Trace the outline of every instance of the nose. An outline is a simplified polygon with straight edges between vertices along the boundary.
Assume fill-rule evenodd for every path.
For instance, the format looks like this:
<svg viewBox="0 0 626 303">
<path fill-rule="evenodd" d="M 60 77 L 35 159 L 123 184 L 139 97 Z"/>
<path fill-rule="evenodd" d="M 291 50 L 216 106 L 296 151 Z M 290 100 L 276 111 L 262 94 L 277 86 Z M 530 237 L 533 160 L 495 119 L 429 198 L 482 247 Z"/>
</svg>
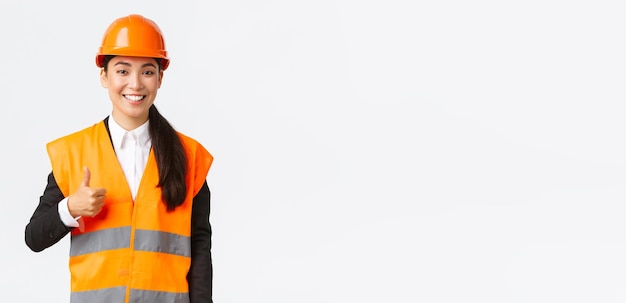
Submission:
<svg viewBox="0 0 626 303">
<path fill-rule="evenodd" d="M 141 73 L 131 73 L 131 74 L 128 79 L 128 87 L 134 89 L 141 89 L 143 84 L 142 85 L 141 77 Z"/>
</svg>

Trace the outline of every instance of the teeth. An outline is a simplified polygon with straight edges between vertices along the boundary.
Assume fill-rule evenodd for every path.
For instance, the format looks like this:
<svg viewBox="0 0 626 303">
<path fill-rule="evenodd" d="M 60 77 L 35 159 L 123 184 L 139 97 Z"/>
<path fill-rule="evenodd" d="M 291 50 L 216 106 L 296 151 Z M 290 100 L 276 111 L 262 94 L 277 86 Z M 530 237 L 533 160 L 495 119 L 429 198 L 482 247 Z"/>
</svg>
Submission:
<svg viewBox="0 0 626 303">
<path fill-rule="evenodd" d="M 139 101 L 143 99 L 144 97 L 145 96 L 129 95 L 125 95 L 126 98 L 132 101 Z"/>
</svg>

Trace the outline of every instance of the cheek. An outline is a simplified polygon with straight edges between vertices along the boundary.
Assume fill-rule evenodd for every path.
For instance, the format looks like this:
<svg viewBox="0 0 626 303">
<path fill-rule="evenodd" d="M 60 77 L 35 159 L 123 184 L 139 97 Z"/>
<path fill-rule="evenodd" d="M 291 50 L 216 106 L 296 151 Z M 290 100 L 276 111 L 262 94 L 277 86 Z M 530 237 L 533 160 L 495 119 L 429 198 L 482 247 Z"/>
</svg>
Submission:
<svg viewBox="0 0 626 303">
<path fill-rule="evenodd" d="M 113 91 L 118 90 L 119 90 L 122 85 L 119 80 L 117 80 L 113 78 L 109 78 L 108 82 L 108 86 L 109 90 Z"/>
<path fill-rule="evenodd" d="M 153 91 L 159 88 L 160 86 L 160 81 L 154 79 L 150 79 L 145 82 L 144 83 L 145 87 L 148 88 Z"/>
</svg>

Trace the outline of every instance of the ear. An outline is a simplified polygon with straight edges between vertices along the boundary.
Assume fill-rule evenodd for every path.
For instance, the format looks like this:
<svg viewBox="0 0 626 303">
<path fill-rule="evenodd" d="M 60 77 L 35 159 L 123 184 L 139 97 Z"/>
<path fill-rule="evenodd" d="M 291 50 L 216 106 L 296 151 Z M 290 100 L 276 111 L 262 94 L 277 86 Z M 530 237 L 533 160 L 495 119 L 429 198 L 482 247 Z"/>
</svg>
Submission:
<svg viewBox="0 0 626 303">
<path fill-rule="evenodd" d="M 157 88 L 160 88 L 161 86 L 164 73 L 162 70 L 161 70 L 159 74 L 159 79 Z"/>
<path fill-rule="evenodd" d="M 107 73 L 105 72 L 103 68 L 101 68 L 100 73 L 100 78 L 101 86 L 104 88 L 108 88 Z"/>
</svg>

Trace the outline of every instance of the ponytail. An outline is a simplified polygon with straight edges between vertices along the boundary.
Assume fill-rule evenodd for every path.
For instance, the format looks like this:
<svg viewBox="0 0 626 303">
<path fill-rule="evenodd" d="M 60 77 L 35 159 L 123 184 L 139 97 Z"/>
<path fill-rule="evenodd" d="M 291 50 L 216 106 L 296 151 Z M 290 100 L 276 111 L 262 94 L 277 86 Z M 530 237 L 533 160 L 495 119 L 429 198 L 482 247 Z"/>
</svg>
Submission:
<svg viewBox="0 0 626 303">
<path fill-rule="evenodd" d="M 162 200 L 167 206 L 167 210 L 171 211 L 183 203 L 187 194 L 186 178 L 187 166 L 186 155 L 179 137 L 177 133 L 167 120 L 160 114 L 154 104 L 149 108 L 149 131 L 156 160 L 159 173 L 159 186 L 162 191 Z"/>
</svg>

